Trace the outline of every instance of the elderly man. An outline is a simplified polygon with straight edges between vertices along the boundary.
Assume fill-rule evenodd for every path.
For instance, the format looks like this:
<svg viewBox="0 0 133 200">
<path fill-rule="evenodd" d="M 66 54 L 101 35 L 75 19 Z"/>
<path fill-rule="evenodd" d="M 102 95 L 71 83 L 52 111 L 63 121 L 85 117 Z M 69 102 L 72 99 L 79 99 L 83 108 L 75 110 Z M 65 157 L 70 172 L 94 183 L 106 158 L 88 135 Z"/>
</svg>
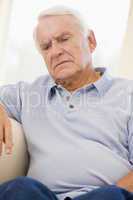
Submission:
<svg viewBox="0 0 133 200">
<path fill-rule="evenodd" d="M 49 71 L 49 75 L 40 77 L 32 83 L 19 82 L 15 85 L 2 86 L 0 90 L 0 135 L 1 139 L 0 148 L 2 148 L 2 142 L 5 142 L 7 153 L 11 153 L 12 149 L 12 143 L 11 126 L 8 117 L 12 117 L 22 123 L 27 141 L 30 158 L 30 165 L 27 177 L 19 177 L 13 180 L 1 184 L 0 189 L 0 200 L 27 200 L 31 199 L 40 200 L 65 200 L 69 199 L 78 200 L 133 200 L 133 137 L 132 96 L 133 92 L 132 81 L 110 77 L 105 68 L 94 68 L 92 62 L 92 54 L 96 47 L 96 41 L 93 31 L 88 29 L 77 13 L 66 8 L 56 8 L 46 10 L 40 14 L 37 25 L 34 31 L 34 37 L 37 47 L 43 58 Z"/>
</svg>

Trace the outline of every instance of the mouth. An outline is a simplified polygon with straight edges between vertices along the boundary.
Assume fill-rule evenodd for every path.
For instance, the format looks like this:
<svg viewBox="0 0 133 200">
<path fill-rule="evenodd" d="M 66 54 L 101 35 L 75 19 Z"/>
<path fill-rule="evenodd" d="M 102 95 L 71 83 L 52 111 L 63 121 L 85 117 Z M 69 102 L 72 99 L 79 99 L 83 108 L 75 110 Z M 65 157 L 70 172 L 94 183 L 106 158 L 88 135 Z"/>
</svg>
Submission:
<svg viewBox="0 0 133 200">
<path fill-rule="evenodd" d="M 60 65 L 65 64 L 63 63 L 73 62 L 69 60 L 65 60 L 67 61 L 63 61 L 57 64 L 56 64 L 54 68 L 58 67 Z"/>
</svg>

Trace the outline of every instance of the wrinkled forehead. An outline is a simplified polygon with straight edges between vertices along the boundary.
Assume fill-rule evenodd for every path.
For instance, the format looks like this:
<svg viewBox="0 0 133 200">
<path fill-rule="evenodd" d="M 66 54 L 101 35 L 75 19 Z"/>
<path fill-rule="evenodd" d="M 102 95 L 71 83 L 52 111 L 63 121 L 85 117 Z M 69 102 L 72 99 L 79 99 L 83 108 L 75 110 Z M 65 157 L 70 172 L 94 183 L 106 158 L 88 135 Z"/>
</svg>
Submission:
<svg viewBox="0 0 133 200">
<path fill-rule="evenodd" d="M 47 16 L 43 17 L 38 21 L 37 28 L 36 27 L 38 37 L 50 37 L 58 35 L 63 33 L 64 32 L 77 33 L 81 31 L 81 28 L 78 21 L 74 16 L 70 15 L 55 15 L 53 16 Z"/>
</svg>

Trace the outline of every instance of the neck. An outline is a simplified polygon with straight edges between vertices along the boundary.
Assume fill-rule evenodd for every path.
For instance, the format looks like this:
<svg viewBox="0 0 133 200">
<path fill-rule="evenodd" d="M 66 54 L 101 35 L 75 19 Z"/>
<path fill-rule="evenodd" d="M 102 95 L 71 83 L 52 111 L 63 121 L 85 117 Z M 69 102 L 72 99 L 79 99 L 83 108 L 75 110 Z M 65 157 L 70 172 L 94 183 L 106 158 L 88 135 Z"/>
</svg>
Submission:
<svg viewBox="0 0 133 200">
<path fill-rule="evenodd" d="M 86 69 L 77 73 L 77 74 L 70 78 L 66 80 L 58 80 L 57 84 L 60 84 L 61 85 L 70 92 L 76 91 L 75 90 L 80 88 L 84 86 L 85 85 L 92 83 L 96 81 L 100 78 L 100 72 L 96 72 L 93 68 L 86 68 Z"/>
</svg>

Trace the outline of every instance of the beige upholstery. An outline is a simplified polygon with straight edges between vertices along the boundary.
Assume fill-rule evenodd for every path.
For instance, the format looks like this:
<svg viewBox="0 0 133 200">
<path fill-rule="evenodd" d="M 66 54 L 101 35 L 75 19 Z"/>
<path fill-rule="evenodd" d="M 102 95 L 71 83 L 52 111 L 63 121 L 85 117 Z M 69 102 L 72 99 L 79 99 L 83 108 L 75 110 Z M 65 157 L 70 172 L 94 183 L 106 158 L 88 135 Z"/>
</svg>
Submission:
<svg viewBox="0 0 133 200">
<path fill-rule="evenodd" d="M 26 175 L 27 167 L 28 169 L 28 155 L 25 140 L 23 130 L 20 124 L 16 121 L 10 118 L 12 125 L 13 140 L 14 144 L 13 153 L 10 155 L 9 155 L 4 152 L 4 144 L 3 147 L 3 152 L 1 157 L 0 155 L 0 183 L 2 183 L 6 181 L 14 178 L 18 176 L 21 176 Z"/>
</svg>

